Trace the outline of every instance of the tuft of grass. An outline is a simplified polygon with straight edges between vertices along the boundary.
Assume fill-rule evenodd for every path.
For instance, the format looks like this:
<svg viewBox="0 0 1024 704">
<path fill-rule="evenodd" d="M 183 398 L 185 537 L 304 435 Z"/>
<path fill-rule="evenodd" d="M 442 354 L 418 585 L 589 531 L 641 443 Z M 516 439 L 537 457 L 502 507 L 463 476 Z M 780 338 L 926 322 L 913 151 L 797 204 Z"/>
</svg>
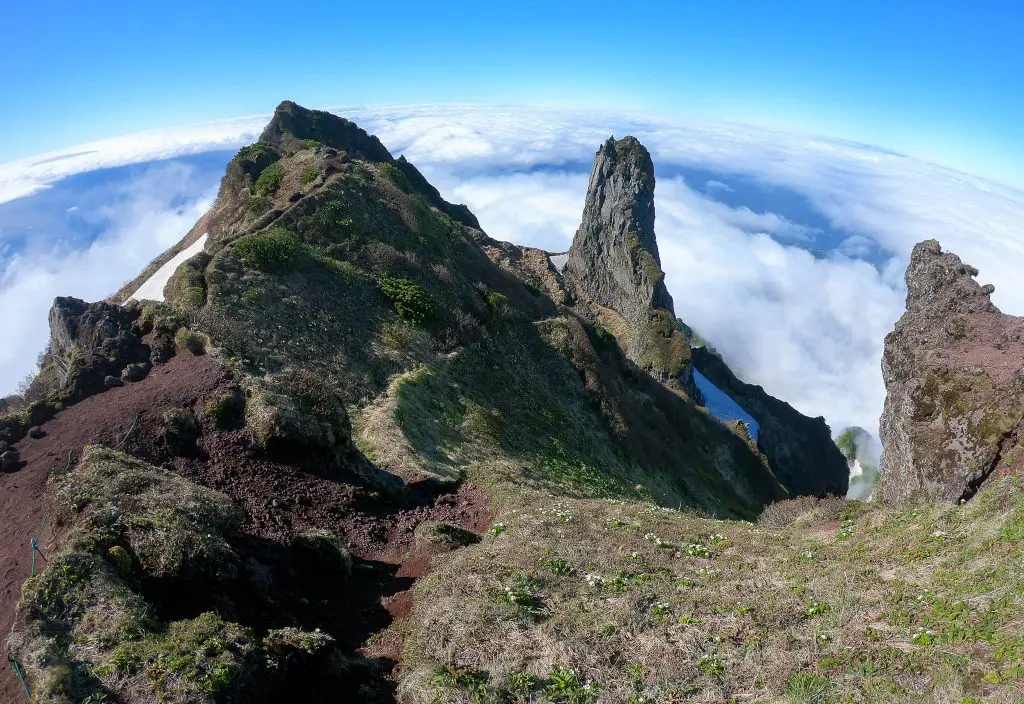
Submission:
<svg viewBox="0 0 1024 704">
<path fill-rule="evenodd" d="M 351 436 L 351 426 L 343 403 L 335 392 L 314 375 L 304 370 L 286 370 L 263 380 L 251 381 L 245 411 L 246 420 L 256 446 L 268 452 L 291 452 L 301 448 L 321 450 L 333 455 L 345 451 Z"/>
<path fill-rule="evenodd" d="M 220 394 L 206 403 L 204 410 L 205 415 L 212 420 L 218 429 L 226 429 L 234 426 L 241 417 L 245 407 L 245 398 L 239 389 L 231 389 Z"/>
<path fill-rule="evenodd" d="M 205 334 L 197 331 L 182 327 L 175 334 L 174 339 L 176 347 L 180 351 L 186 351 L 194 355 L 201 355 L 206 354 L 209 341 Z"/>
</svg>

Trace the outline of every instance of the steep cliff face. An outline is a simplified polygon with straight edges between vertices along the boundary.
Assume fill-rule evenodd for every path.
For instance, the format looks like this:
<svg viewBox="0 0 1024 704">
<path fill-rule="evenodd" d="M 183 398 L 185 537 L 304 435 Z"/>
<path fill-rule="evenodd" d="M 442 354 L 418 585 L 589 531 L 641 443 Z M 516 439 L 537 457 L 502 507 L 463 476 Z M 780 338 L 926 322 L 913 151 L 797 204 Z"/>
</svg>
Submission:
<svg viewBox="0 0 1024 704">
<path fill-rule="evenodd" d="M 632 136 L 617 141 L 610 137 L 598 150 L 591 173 L 582 221 L 569 252 L 564 276 L 583 306 L 589 309 L 594 318 L 613 333 L 629 358 L 661 381 L 686 389 L 693 395 L 689 345 L 677 322 L 672 300 L 665 285 L 654 229 L 654 167 L 648 150 Z"/>
<path fill-rule="evenodd" d="M 847 494 L 849 479 L 849 467 L 846 459 L 833 441 L 829 427 L 823 417 L 811 418 L 803 415 L 787 403 L 769 395 L 759 386 L 748 384 L 738 379 L 720 357 L 703 347 L 692 349 L 694 367 L 756 419 L 759 425 L 758 445 L 781 483 L 794 494 L 804 495 Z"/>
<path fill-rule="evenodd" d="M 915 246 L 907 272 L 907 309 L 885 341 L 882 369 L 887 395 L 880 426 L 883 447 L 879 494 L 884 501 L 897 504 L 927 498 L 953 501 L 970 498 L 992 476 L 1024 469 L 1024 449 L 1017 446 L 1024 406 L 1024 319 L 1002 314 L 990 301 L 993 285 L 980 286 L 973 278 L 979 272 L 952 253 L 943 252 L 938 242 L 930 239 Z"/>
</svg>

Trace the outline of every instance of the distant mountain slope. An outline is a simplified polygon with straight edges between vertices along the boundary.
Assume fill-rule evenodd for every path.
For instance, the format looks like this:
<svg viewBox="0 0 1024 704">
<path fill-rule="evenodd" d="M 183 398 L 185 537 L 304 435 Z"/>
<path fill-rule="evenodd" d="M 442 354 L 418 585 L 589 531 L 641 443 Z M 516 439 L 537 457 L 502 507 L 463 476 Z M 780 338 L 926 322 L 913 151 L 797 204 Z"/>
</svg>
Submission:
<svg viewBox="0 0 1024 704">
<path fill-rule="evenodd" d="M 758 444 L 781 482 L 796 494 L 822 495 L 829 494 L 845 495 L 848 489 L 849 477 L 848 463 L 832 439 L 829 427 L 821 417 L 813 419 L 801 414 L 786 403 L 769 395 L 759 386 L 748 384 L 738 379 L 718 355 L 703 346 L 692 349 L 693 364 L 704 376 L 758 421 Z"/>
</svg>

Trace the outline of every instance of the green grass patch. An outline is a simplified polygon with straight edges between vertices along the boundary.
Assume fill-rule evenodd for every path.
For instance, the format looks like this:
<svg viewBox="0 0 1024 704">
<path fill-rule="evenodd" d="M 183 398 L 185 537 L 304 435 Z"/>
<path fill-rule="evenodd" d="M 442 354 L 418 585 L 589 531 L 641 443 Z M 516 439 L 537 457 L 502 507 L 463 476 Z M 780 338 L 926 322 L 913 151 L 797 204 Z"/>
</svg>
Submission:
<svg viewBox="0 0 1024 704">
<path fill-rule="evenodd" d="M 259 196 L 269 197 L 274 195 L 277 191 L 284 176 L 284 168 L 280 162 L 275 162 L 264 169 L 256 180 L 254 185 Z"/>
<path fill-rule="evenodd" d="M 425 324 L 436 316 L 438 307 L 433 297 L 420 285 L 404 277 L 396 276 L 381 275 L 378 280 L 381 291 L 393 304 L 398 315 L 417 324 Z"/>
<path fill-rule="evenodd" d="M 243 236 L 236 241 L 233 246 L 234 250 L 240 257 L 245 265 L 267 273 L 282 274 L 291 269 L 301 250 L 301 245 L 296 237 L 290 232 L 281 228 L 272 229 Z"/>
</svg>

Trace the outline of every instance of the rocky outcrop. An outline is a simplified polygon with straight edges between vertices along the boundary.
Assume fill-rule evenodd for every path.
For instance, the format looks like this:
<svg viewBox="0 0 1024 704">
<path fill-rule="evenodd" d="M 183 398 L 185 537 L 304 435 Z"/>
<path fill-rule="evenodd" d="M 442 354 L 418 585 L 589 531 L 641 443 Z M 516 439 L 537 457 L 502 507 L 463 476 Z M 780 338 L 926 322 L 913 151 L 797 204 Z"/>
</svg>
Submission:
<svg viewBox="0 0 1024 704">
<path fill-rule="evenodd" d="M 787 403 L 767 394 L 761 386 L 752 385 L 739 380 L 719 356 L 702 346 L 692 349 L 693 366 L 717 387 L 728 395 L 758 422 L 759 428 L 757 446 L 764 454 L 779 481 L 794 495 L 807 495 L 846 494 L 849 480 L 849 467 L 845 457 L 833 441 L 829 427 L 823 417 L 811 418 L 803 415 Z"/>
<path fill-rule="evenodd" d="M 596 155 L 589 183 L 582 221 L 570 249 L 564 275 L 573 291 L 595 319 L 615 335 L 630 359 L 662 381 L 692 390 L 690 347 L 677 322 L 672 300 L 665 285 L 654 229 L 654 167 L 648 150 L 632 136 L 617 141 L 611 138 L 601 145 Z"/>
<path fill-rule="evenodd" d="M 60 378 L 56 396 L 64 403 L 73 403 L 108 388 L 107 377 L 120 381 L 119 376 L 127 365 L 146 360 L 150 353 L 135 330 L 134 324 L 139 315 L 138 310 L 102 302 L 89 303 L 72 297 L 57 297 L 49 313 L 50 337 L 49 354 Z"/>
<path fill-rule="evenodd" d="M 980 285 L 973 279 L 979 272 L 952 253 L 943 252 L 938 242 L 930 239 L 915 246 L 906 274 L 907 292 L 906 311 L 885 341 L 882 369 L 887 395 L 879 429 L 883 447 L 878 495 L 887 503 L 901 504 L 925 498 L 954 501 L 970 499 L 983 483 L 996 475 L 1024 469 L 1024 448 L 1017 446 L 1024 406 L 1024 319 L 1001 313 L 990 301 L 993 285 Z"/>
<path fill-rule="evenodd" d="M 284 101 L 277 106 L 271 120 L 261 134 L 259 141 L 284 155 L 306 147 L 305 140 L 311 140 L 335 149 L 344 151 L 354 158 L 383 162 L 392 162 L 392 155 L 376 137 L 369 134 L 350 121 L 327 112 L 305 108 L 291 101 Z"/>
</svg>

